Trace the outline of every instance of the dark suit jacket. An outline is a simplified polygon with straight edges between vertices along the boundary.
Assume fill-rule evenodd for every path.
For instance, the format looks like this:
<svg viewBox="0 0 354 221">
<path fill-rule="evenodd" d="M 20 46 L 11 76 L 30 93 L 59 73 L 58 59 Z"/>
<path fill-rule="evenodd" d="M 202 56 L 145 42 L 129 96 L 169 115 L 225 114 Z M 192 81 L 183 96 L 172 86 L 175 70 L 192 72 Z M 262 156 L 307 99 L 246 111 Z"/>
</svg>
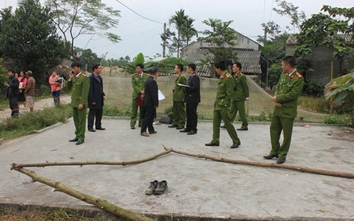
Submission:
<svg viewBox="0 0 354 221">
<path fill-rule="evenodd" d="M 90 84 L 90 86 L 88 98 L 88 107 L 91 109 L 102 109 L 102 108 L 104 104 L 103 96 L 105 96 L 105 94 L 103 91 L 103 84 L 102 77 L 98 75 L 97 77 L 97 79 L 93 73 L 89 76 Z M 95 102 L 96 104 L 94 105 L 91 103 Z"/>
<path fill-rule="evenodd" d="M 200 103 L 201 99 L 200 94 L 200 80 L 199 76 L 195 73 L 193 73 L 189 78 L 187 84 L 190 87 L 186 87 L 186 91 L 184 100 L 186 104 L 187 103 Z"/>
<path fill-rule="evenodd" d="M 152 76 L 148 76 L 150 77 L 145 81 L 144 92 L 144 106 L 149 107 L 156 107 L 159 105 L 158 96 L 158 87 L 156 82 Z"/>
<path fill-rule="evenodd" d="M 19 86 L 19 82 L 17 78 L 13 77 L 11 77 L 11 79 L 10 77 L 8 81 L 9 87 L 7 89 L 7 94 L 6 92 L 7 98 L 17 97 L 18 95 Z"/>
</svg>

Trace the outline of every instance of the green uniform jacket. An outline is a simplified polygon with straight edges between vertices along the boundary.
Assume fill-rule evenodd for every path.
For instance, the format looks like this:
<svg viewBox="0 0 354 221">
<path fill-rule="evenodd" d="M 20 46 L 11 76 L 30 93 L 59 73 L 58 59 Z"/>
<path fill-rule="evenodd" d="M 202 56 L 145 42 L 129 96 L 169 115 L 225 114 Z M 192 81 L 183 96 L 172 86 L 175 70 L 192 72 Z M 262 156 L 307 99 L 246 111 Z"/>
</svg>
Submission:
<svg viewBox="0 0 354 221">
<path fill-rule="evenodd" d="M 282 104 L 282 107 L 275 106 L 274 115 L 279 117 L 288 118 L 295 118 L 297 115 L 297 101 L 302 91 L 304 84 L 304 80 L 301 74 L 299 73 L 294 73 L 290 76 L 289 76 L 285 74 L 281 74 L 277 87 L 275 92 L 276 102 Z"/>
<path fill-rule="evenodd" d="M 132 98 L 134 99 L 140 95 L 138 94 L 142 91 L 144 91 L 144 86 L 145 82 L 149 76 L 148 74 L 143 73 L 143 75 L 141 78 L 140 74 L 136 73 L 132 75 L 132 80 L 131 78 L 133 90 L 133 94 Z"/>
<path fill-rule="evenodd" d="M 214 105 L 214 110 L 220 110 L 223 108 L 229 108 L 231 105 L 233 92 L 235 91 L 233 89 L 234 85 L 234 81 L 231 76 L 226 70 L 225 72 L 219 79 L 217 91 L 216 98 Z"/>
<path fill-rule="evenodd" d="M 243 73 L 239 73 L 234 75 L 233 76 L 235 83 L 235 88 L 233 98 L 234 101 L 240 101 L 244 100 L 249 97 L 249 89 L 247 84 L 247 80 L 246 75 L 245 77 Z"/>
<path fill-rule="evenodd" d="M 187 84 L 187 80 L 185 76 L 182 73 L 180 76 L 179 75 L 175 81 L 175 86 L 174 90 L 173 101 L 178 102 L 182 102 L 184 101 L 185 91 L 183 88 L 184 87 L 179 86 L 178 83 L 186 85 Z"/>
<path fill-rule="evenodd" d="M 74 76 L 71 81 L 68 81 L 68 85 L 67 85 L 69 89 L 72 89 L 71 94 L 71 105 L 73 108 L 77 108 L 79 104 L 81 104 L 85 106 L 87 109 L 88 103 L 88 98 L 90 83 L 90 81 L 86 74 L 80 73 L 78 77 Z"/>
</svg>

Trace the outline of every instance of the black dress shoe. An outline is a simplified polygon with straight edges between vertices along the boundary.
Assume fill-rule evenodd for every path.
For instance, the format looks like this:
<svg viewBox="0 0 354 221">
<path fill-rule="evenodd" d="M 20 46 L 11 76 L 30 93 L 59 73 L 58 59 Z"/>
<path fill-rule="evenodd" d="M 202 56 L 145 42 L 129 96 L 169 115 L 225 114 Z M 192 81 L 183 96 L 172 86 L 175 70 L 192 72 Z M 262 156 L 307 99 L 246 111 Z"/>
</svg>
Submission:
<svg viewBox="0 0 354 221">
<path fill-rule="evenodd" d="M 248 131 L 248 128 L 238 128 L 237 131 Z"/>
<path fill-rule="evenodd" d="M 84 141 L 80 140 L 79 139 L 76 143 L 76 145 L 80 145 L 84 143 Z"/>
<path fill-rule="evenodd" d="M 158 132 L 156 131 L 153 131 L 149 132 L 149 134 L 156 134 Z"/>
<path fill-rule="evenodd" d="M 69 140 L 69 142 L 77 142 L 78 140 L 78 138 L 74 138 L 74 139 Z"/>
<path fill-rule="evenodd" d="M 285 163 L 286 159 L 287 158 L 279 158 L 276 162 L 277 164 L 281 164 Z"/>
<path fill-rule="evenodd" d="M 96 130 L 105 130 L 105 128 L 99 127 L 98 129 L 96 126 Z"/>
<path fill-rule="evenodd" d="M 96 132 L 97 131 L 92 128 L 89 128 L 88 131 L 92 132 Z"/>
<path fill-rule="evenodd" d="M 192 135 L 197 134 L 197 132 L 193 130 L 191 130 L 191 131 L 186 134 L 188 135 Z"/>
<path fill-rule="evenodd" d="M 240 144 L 241 146 L 241 143 L 240 143 L 236 143 L 231 146 L 229 147 L 231 148 L 235 149 L 233 148 L 238 148 Z"/>
<path fill-rule="evenodd" d="M 266 156 L 263 156 L 264 159 L 268 159 L 269 160 L 274 158 L 278 158 L 278 155 L 276 154 L 270 154 Z"/>
<path fill-rule="evenodd" d="M 131 130 L 132 128 L 134 131 L 135 127 L 136 126 L 131 126 Z"/>
<path fill-rule="evenodd" d="M 185 128 L 179 131 L 182 132 L 190 132 L 191 130 L 192 129 Z"/>
<path fill-rule="evenodd" d="M 206 143 L 205 146 L 219 146 L 219 144 L 210 142 L 211 143 Z"/>
<path fill-rule="evenodd" d="M 227 127 L 224 125 L 222 125 L 219 127 L 225 129 Z"/>
<path fill-rule="evenodd" d="M 168 126 L 168 128 L 176 128 L 178 126 L 176 125 L 172 125 Z"/>
<path fill-rule="evenodd" d="M 183 126 L 179 126 L 175 128 L 178 130 L 184 129 L 184 127 Z"/>
</svg>

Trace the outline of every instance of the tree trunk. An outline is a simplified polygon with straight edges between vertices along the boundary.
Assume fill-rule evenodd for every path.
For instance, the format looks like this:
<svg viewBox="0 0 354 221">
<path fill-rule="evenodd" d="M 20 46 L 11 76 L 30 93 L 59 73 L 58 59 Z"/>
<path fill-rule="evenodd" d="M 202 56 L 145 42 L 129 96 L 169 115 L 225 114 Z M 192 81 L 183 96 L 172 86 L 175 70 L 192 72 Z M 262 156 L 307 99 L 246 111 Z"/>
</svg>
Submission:
<svg viewBox="0 0 354 221">
<path fill-rule="evenodd" d="M 123 218 L 133 221 L 152 221 L 152 219 L 146 217 L 117 206 L 108 202 L 108 201 L 97 198 L 83 193 L 71 188 L 64 185 L 59 182 L 56 182 L 46 178 L 38 176 L 34 171 L 31 171 L 24 168 L 13 168 L 17 171 L 27 175 L 32 178 L 33 182 L 39 182 L 55 188 L 55 191 L 59 191 L 67 194 L 80 200 L 96 206 L 106 211 Z"/>
</svg>

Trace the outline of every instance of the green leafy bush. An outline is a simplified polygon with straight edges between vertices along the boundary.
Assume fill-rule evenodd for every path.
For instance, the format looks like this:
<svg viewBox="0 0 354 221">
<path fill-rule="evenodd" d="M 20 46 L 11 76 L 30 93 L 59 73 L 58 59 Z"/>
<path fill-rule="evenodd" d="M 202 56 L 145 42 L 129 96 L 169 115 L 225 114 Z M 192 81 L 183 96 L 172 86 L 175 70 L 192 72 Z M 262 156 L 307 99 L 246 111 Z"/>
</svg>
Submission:
<svg viewBox="0 0 354 221">
<path fill-rule="evenodd" d="M 119 108 L 116 106 L 109 106 L 105 105 L 103 108 L 103 115 L 106 116 L 130 116 L 131 114 L 131 107 L 129 106 L 122 106 Z"/>
</svg>

